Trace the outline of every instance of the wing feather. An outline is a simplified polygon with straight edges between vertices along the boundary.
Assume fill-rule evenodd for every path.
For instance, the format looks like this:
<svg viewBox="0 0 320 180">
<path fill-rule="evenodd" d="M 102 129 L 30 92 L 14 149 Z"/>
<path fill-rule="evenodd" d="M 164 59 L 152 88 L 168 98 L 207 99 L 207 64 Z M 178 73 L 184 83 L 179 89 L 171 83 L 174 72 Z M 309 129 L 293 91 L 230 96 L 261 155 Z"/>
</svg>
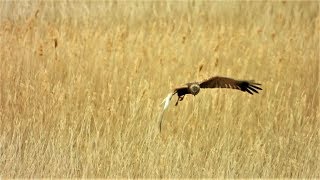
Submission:
<svg viewBox="0 0 320 180">
<path fill-rule="evenodd" d="M 251 94 L 252 95 L 254 94 L 248 89 L 245 90 L 245 91 Z"/>
<path fill-rule="evenodd" d="M 259 87 L 261 84 L 253 82 L 254 81 L 236 80 L 231 78 L 215 76 L 205 80 L 200 83 L 200 87 L 203 88 L 224 88 L 235 89 L 250 93 L 251 94 L 255 93 L 259 93 L 258 90 L 262 90 L 263 89 Z"/>
<path fill-rule="evenodd" d="M 254 92 L 257 93 L 259 92 L 253 88 L 254 87 L 248 86 L 248 90 L 249 89 Z"/>
<path fill-rule="evenodd" d="M 161 104 L 165 104 L 164 105 L 163 111 L 167 109 L 171 100 L 174 93 L 169 93 L 166 97 L 162 102 Z"/>
<path fill-rule="evenodd" d="M 263 90 L 261 88 L 252 84 L 250 84 L 250 87 L 252 87 L 259 90 Z M 262 84 L 258 84 L 254 83 L 257 85 L 261 85 Z"/>
</svg>

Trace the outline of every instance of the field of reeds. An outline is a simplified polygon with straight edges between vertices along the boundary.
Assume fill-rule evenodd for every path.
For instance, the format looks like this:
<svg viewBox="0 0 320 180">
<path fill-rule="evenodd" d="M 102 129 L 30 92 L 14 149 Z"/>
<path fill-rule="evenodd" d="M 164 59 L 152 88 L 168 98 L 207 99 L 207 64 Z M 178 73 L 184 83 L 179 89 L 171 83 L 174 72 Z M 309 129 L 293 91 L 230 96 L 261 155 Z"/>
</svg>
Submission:
<svg viewBox="0 0 320 180">
<path fill-rule="evenodd" d="M 215 177 L 240 178 L 291 178 L 320 178 L 320 111 L 319 45 L 320 19 L 318 2 L 234 2 L 134 1 L 90 1 L 86 2 L 40 1 L 1 1 L 0 7 L 0 177 L 21 178 L 51 177 L 60 178 L 76 177 L 91 178 L 96 177 L 121 178 L 210 178 Z M 199 81 L 215 75 L 225 76 L 237 79 L 254 80 L 262 85 L 263 90 L 254 96 L 237 90 L 219 89 L 203 89 L 196 97 L 188 96 L 175 107 L 176 96 L 163 116 L 162 132 L 158 127 L 158 117 L 162 110 L 161 100 L 175 87 L 191 81 Z"/>
</svg>

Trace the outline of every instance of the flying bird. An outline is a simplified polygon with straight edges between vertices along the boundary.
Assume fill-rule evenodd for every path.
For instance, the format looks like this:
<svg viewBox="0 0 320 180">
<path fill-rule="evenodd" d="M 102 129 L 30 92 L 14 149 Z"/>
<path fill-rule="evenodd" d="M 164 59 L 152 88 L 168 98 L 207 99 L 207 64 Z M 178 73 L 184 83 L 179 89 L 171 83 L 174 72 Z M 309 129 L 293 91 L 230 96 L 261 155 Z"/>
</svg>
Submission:
<svg viewBox="0 0 320 180">
<path fill-rule="evenodd" d="M 236 89 L 241 91 L 246 92 L 252 95 L 255 93 L 259 93 L 258 90 L 262 90 L 262 88 L 258 87 L 262 84 L 256 83 L 252 80 L 248 81 L 249 80 L 236 80 L 231 78 L 225 77 L 215 76 L 208 79 L 206 79 L 200 82 L 193 82 L 187 83 L 184 85 L 180 87 L 174 89 L 173 92 L 169 93 L 162 103 L 164 106 L 163 111 L 161 115 L 160 126 L 160 132 L 161 130 L 161 126 L 163 113 L 165 109 L 167 109 L 172 98 L 176 93 L 178 97 L 178 98 L 175 104 L 177 106 L 179 102 L 183 100 L 185 96 L 185 95 L 190 94 L 196 96 L 200 91 L 200 89 L 209 88 L 223 88 Z"/>
<path fill-rule="evenodd" d="M 164 103 L 164 109 L 166 109 L 169 105 L 169 103 L 172 98 L 176 93 L 178 97 L 176 104 L 175 105 L 177 106 L 179 101 L 183 100 L 185 95 L 190 94 L 195 96 L 199 93 L 201 88 L 225 88 L 241 90 L 241 91 L 249 93 L 252 95 L 255 93 L 259 93 L 258 90 L 262 90 L 262 88 L 258 87 L 262 84 L 256 83 L 252 80 L 248 81 L 244 80 L 236 80 L 231 78 L 215 76 L 205 80 L 201 82 L 194 82 L 186 83 L 185 85 L 175 88 L 172 93 L 169 93 L 162 103 Z"/>
</svg>

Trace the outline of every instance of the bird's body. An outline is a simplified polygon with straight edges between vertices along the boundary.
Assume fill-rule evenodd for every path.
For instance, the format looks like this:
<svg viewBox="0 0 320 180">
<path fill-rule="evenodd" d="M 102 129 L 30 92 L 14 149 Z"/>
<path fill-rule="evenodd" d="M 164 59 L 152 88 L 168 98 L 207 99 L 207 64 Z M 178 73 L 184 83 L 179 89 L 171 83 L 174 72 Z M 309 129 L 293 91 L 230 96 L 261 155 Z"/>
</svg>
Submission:
<svg viewBox="0 0 320 180">
<path fill-rule="evenodd" d="M 181 102 L 186 94 L 191 94 L 195 96 L 196 95 L 200 92 L 200 84 L 197 82 L 191 82 L 193 83 L 188 83 L 183 86 L 182 86 L 178 88 L 174 89 L 173 95 L 176 94 L 178 95 L 178 101 L 177 100 L 176 105 L 178 105 L 178 103 L 180 100 Z"/>
</svg>

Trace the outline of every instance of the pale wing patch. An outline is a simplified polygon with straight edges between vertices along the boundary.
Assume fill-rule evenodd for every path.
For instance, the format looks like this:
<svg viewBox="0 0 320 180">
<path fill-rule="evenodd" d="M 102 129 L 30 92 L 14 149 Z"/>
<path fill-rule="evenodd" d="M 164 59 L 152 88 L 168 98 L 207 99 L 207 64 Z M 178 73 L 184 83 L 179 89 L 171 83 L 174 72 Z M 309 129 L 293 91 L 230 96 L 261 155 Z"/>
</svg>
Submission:
<svg viewBox="0 0 320 180">
<path fill-rule="evenodd" d="M 170 99 L 171 100 L 173 95 L 175 94 L 173 93 L 169 93 L 166 97 L 162 102 L 161 104 L 165 104 L 164 105 L 162 112 L 160 113 L 158 123 L 159 121 L 159 129 L 161 133 L 162 122 L 163 116 L 163 115 L 165 111 L 168 107 L 170 103 Z"/>
<path fill-rule="evenodd" d="M 164 104 L 164 106 L 163 110 L 167 109 L 169 105 L 171 98 L 172 100 L 173 93 L 169 93 L 165 99 L 163 100 L 161 104 Z"/>
</svg>

